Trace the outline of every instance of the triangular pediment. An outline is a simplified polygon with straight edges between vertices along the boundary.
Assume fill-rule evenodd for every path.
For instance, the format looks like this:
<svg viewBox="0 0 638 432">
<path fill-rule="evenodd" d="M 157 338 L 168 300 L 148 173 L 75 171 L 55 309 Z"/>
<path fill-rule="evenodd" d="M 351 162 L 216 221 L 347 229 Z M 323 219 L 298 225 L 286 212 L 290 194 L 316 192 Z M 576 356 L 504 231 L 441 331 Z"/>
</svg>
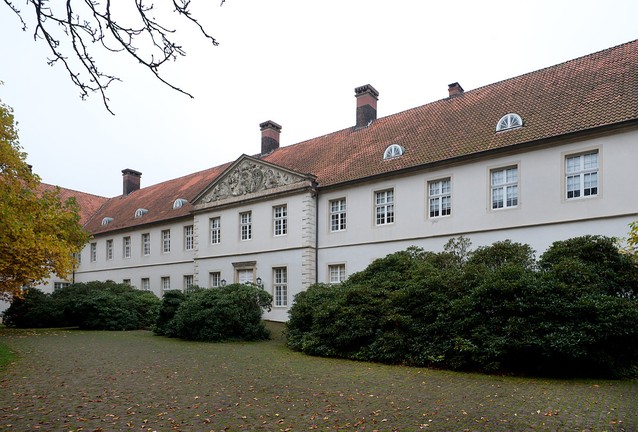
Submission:
<svg viewBox="0 0 638 432">
<path fill-rule="evenodd" d="M 301 174 L 273 164 L 268 163 L 250 156 L 243 155 L 227 168 L 225 172 L 196 197 L 193 204 L 199 207 L 207 207 L 212 204 L 228 203 L 255 198 L 287 190 L 311 186 L 314 180 L 314 176 Z"/>
</svg>

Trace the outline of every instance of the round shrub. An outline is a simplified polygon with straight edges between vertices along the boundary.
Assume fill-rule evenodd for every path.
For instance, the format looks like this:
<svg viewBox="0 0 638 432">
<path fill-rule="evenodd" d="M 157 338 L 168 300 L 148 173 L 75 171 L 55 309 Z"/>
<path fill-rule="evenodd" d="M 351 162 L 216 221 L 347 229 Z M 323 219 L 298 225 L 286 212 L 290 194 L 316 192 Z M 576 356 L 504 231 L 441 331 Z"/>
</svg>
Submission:
<svg viewBox="0 0 638 432">
<path fill-rule="evenodd" d="M 15 297 L 8 308 L 4 313 L 3 318 L 3 322 L 6 326 L 22 328 L 37 328 L 54 327 L 58 326 L 60 315 L 50 295 L 45 293 L 35 288 L 31 288 L 23 291 L 23 297 Z"/>
</svg>

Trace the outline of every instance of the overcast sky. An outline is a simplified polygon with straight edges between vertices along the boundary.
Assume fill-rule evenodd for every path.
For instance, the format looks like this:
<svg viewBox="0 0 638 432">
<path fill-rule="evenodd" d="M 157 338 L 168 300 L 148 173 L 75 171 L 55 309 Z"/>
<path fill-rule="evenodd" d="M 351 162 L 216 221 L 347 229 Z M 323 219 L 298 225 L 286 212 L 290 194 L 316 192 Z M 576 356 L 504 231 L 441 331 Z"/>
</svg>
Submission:
<svg viewBox="0 0 638 432">
<path fill-rule="evenodd" d="M 270 119 L 282 125 L 281 143 L 282 147 L 352 126 L 355 120 L 354 88 L 369 83 L 379 91 L 378 114 L 379 118 L 447 97 L 447 85 L 458 81 L 466 91 L 637 39 L 638 2 L 634 0 L 578 1 L 484 1 L 350 0 L 227 0 L 220 8 L 216 2 L 203 18 L 210 32 L 221 44 L 215 48 L 190 27 L 179 35 L 189 56 L 167 66 L 164 76 L 196 97 L 191 99 L 162 85 L 151 74 L 123 56 L 108 56 L 100 67 L 121 77 L 123 82 L 113 84 L 108 94 L 115 116 L 107 113 L 98 94 L 83 102 L 61 66 L 49 67 L 46 63 L 48 54 L 43 43 L 33 41 L 32 28 L 22 33 L 19 21 L 4 4 L 0 4 L 0 81 L 0 100 L 14 108 L 21 143 L 35 172 L 47 183 L 108 197 L 122 194 L 121 170 L 128 167 L 142 172 L 142 188 L 237 159 L 242 154 L 258 154 L 260 147 L 259 123 Z"/>
</svg>

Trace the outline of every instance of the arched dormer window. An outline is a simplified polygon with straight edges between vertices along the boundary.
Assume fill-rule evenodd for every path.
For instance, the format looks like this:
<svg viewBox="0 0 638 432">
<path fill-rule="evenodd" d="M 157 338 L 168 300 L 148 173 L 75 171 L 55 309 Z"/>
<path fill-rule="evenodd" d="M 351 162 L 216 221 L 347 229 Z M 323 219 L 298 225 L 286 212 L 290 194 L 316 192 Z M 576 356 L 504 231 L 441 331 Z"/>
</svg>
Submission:
<svg viewBox="0 0 638 432">
<path fill-rule="evenodd" d="M 102 220 L 101 225 L 103 226 L 107 225 L 114 220 L 113 218 L 109 217 L 104 217 Z"/>
<path fill-rule="evenodd" d="M 404 153 L 405 149 L 401 146 L 397 144 L 393 144 L 389 146 L 388 146 L 384 152 L 383 159 L 385 160 L 394 158 L 402 156 Z"/>
<path fill-rule="evenodd" d="M 141 217 L 148 212 L 148 210 L 143 208 L 138 208 L 135 212 L 134 216 L 135 218 L 139 218 Z"/>
<path fill-rule="evenodd" d="M 172 209 L 178 209 L 188 202 L 187 200 L 182 198 L 179 198 L 174 201 Z"/>
<path fill-rule="evenodd" d="M 523 122 L 521 118 L 518 114 L 514 113 L 508 113 L 499 120 L 496 126 L 496 132 L 508 130 L 518 128 L 523 126 Z"/>
</svg>

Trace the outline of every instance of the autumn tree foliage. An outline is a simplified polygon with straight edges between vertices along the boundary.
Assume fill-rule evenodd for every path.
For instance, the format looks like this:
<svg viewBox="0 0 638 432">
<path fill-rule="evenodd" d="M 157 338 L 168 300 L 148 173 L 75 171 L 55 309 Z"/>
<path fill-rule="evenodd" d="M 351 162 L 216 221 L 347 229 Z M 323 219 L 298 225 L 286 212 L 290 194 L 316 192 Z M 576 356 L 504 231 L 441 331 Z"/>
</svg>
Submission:
<svg viewBox="0 0 638 432">
<path fill-rule="evenodd" d="M 23 286 L 36 284 L 46 279 L 53 273 L 65 278 L 71 273 L 76 263 L 74 254 L 79 252 L 88 239 L 88 235 L 79 224 L 78 206 L 73 198 L 62 203 L 58 191 L 39 191 L 40 180 L 26 162 L 26 155 L 19 146 L 18 137 L 11 108 L 0 102 L 0 294 L 6 298 L 19 293 Z"/>
</svg>

